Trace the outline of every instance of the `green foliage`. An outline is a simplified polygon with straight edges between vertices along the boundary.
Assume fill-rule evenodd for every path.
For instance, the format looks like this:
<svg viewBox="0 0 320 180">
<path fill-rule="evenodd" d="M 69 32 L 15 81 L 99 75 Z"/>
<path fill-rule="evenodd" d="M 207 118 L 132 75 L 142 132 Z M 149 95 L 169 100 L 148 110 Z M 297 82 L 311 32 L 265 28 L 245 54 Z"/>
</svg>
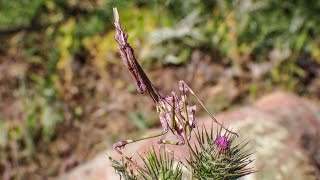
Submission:
<svg viewBox="0 0 320 180">
<path fill-rule="evenodd" d="M 30 25 L 34 17 L 39 13 L 44 2 L 43 0 L 33 0 L 29 1 L 21 0 L 8 1 L 4 0 L 0 0 L 0 30 L 5 29 L 12 29 L 20 27 L 25 27 Z"/>
<path fill-rule="evenodd" d="M 162 63 L 177 64 L 185 63 L 189 59 L 193 49 L 205 47 L 217 52 L 224 58 L 228 59 L 233 66 L 244 68 L 248 66 L 248 59 L 258 63 L 268 62 L 272 63 L 275 62 L 267 78 L 272 80 L 274 84 L 281 84 L 288 89 L 294 89 L 298 82 L 305 74 L 303 69 L 297 65 L 297 59 L 305 54 L 310 55 L 315 63 L 320 63 L 320 45 L 317 37 L 320 35 L 320 29 L 317 25 L 320 21 L 316 14 L 320 9 L 320 3 L 317 1 L 311 1 L 307 3 L 301 0 L 293 1 L 283 1 L 271 0 L 257 1 L 246 0 L 242 1 L 216 1 L 207 7 L 204 1 L 192 1 L 192 9 L 186 2 L 186 5 L 181 5 L 182 1 L 168 1 L 167 5 L 156 5 L 160 9 L 167 9 L 168 16 L 161 16 L 162 19 L 174 17 L 176 23 L 169 27 L 161 28 L 151 33 L 149 41 L 151 45 L 145 45 L 143 57 L 153 62 L 155 58 L 163 60 Z M 177 4 L 181 8 L 177 11 L 173 8 L 167 8 Z M 183 16 L 175 16 L 176 12 L 180 12 Z M 276 52 L 280 52 L 279 56 L 273 56 Z"/>
<path fill-rule="evenodd" d="M 242 63 L 248 58 L 259 63 L 267 61 L 276 61 L 276 64 L 267 76 L 273 83 L 278 84 L 282 83 L 289 89 L 293 89 L 300 78 L 304 76 L 304 71 L 297 65 L 296 60 L 303 54 L 309 54 L 315 62 L 320 63 L 320 44 L 316 37 L 320 35 L 319 20 L 316 15 L 320 8 L 320 2 L 313 0 L 307 3 L 301 0 L 291 1 L 278 1 L 274 0 L 254 1 L 250 0 L 238 1 L 213 1 L 209 4 L 205 1 L 200 0 L 184 1 L 180 0 L 122 1 L 103 0 L 96 3 L 90 3 L 82 1 L 40 1 L 1 1 L 0 25 L 1 29 L 10 29 L 14 27 L 28 27 L 34 18 L 34 25 L 39 25 L 47 31 L 46 35 L 55 42 L 52 46 L 58 48 L 57 52 L 60 57 L 58 64 L 58 69 L 68 69 L 69 64 L 76 60 L 80 56 L 85 56 L 83 49 L 87 50 L 91 56 L 97 57 L 96 64 L 108 65 L 99 61 L 106 61 L 101 58 L 104 53 L 115 48 L 113 43 L 99 47 L 95 44 L 101 45 L 105 41 L 114 42 L 109 34 L 112 24 L 111 8 L 117 6 L 123 15 L 121 20 L 126 23 L 126 29 L 131 35 L 130 41 L 134 40 L 137 53 L 141 60 L 150 65 L 155 63 L 179 65 L 185 63 L 190 57 L 193 49 L 205 47 L 220 54 L 223 58 L 227 58 L 232 65 L 246 68 L 247 64 Z M 274 51 L 286 53 L 280 57 L 270 56 Z M 27 46 L 31 46 L 36 42 L 30 41 Z"/>
<path fill-rule="evenodd" d="M 61 113 L 61 104 L 56 98 L 56 93 L 49 81 L 41 78 L 34 77 L 35 81 L 40 80 L 38 83 L 37 92 L 28 91 L 24 82 L 22 86 L 20 91 L 21 95 L 21 100 L 23 104 L 25 113 L 25 119 L 24 124 L 20 127 L 22 128 L 20 132 L 16 138 L 16 140 L 12 139 L 11 140 L 17 143 L 21 143 L 26 144 L 26 149 L 31 158 L 35 155 L 34 148 L 37 141 L 48 143 L 55 134 L 55 130 L 57 125 L 63 120 Z M 36 138 L 40 135 L 40 139 Z"/>
</svg>

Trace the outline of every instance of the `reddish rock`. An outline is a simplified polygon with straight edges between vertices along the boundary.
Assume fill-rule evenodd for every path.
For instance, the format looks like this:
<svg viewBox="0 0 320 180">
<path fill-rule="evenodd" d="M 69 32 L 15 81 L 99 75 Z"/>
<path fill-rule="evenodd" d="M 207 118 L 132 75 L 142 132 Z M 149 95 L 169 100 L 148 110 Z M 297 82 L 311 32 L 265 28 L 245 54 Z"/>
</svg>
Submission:
<svg viewBox="0 0 320 180">
<path fill-rule="evenodd" d="M 222 113 L 216 116 L 218 120 L 240 132 L 240 140 L 245 139 L 251 139 L 250 148 L 251 146 L 255 152 L 252 158 L 256 161 L 251 165 L 260 172 L 245 177 L 245 179 L 315 179 L 320 177 L 317 167 L 320 165 L 320 135 L 320 111 L 316 105 L 311 102 L 287 93 L 281 92 L 277 92 L 262 98 L 252 106 L 246 106 L 230 112 Z M 98 155 L 92 160 L 77 167 L 59 178 L 64 180 L 83 179 L 99 180 L 100 179 L 119 179 L 107 158 L 107 153 L 113 157 L 120 157 L 110 149 Z M 153 139 L 136 143 L 126 146 L 125 153 L 128 155 L 136 155 L 136 151 L 143 152 L 153 143 L 157 140 Z M 188 152 L 186 148 L 174 146 L 168 146 L 169 149 L 174 149 L 177 157 L 186 157 Z M 198 125 L 204 124 L 206 128 L 211 126 L 212 120 L 208 118 L 202 118 L 198 120 Z M 173 135 L 168 135 L 166 138 L 173 139 Z"/>
</svg>

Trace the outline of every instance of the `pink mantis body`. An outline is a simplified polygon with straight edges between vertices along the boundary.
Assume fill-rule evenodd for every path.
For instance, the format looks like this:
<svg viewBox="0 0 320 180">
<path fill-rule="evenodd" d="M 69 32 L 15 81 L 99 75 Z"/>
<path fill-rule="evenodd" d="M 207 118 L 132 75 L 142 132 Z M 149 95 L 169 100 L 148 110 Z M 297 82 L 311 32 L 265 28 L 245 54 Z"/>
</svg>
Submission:
<svg viewBox="0 0 320 180">
<path fill-rule="evenodd" d="M 138 141 L 161 136 L 165 134 L 169 131 L 173 133 L 176 137 L 178 141 L 174 142 L 162 139 L 159 140 L 158 143 L 163 144 L 184 145 L 186 141 L 190 139 L 193 128 L 195 128 L 195 117 L 196 105 L 189 106 L 187 102 L 187 92 L 191 93 L 199 102 L 201 106 L 205 109 L 212 119 L 212 120 L 218 124 L 228 132 L 234 134 L 238 136 L 237 134 L 229 130 L 216 120 L 196 95 L 188 85 L 183 81 L 179 81 L 180 98 L 176 93 L 172 92 L 170 96 L 165 97 L 161 96 L 149 79 L 139 64 L 135 57 L 133 48 L 127 43 L 128 36 L 122 29 L 120 25 L 118 12 L 115 7 L 113 10 L 115 21 L 114 25 L 115 25 L 116 32 L 115 39 L 118 43 L 121 57 L 122 61 L 125 66 L 130 72 L 132 76 L 136 83 L 137 91 L 142 94 L 143 93 L 148 92 L 151 97 L 156 105 L 163 131 L 161 132 L 138 138 L 134 139 L 130 139 L 121 141 L 113 145 L 114 149 L 120 154 L 122 154 L 121 149 L 126 145 Z"/>
</svg>

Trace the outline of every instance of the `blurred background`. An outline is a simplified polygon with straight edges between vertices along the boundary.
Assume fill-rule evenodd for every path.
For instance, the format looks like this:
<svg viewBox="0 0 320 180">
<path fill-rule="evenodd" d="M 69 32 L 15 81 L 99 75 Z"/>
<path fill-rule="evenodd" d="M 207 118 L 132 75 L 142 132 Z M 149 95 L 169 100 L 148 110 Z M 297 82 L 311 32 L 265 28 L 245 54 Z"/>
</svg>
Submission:
<svg viewBox="0 0 320 180">
<path fill-rule="evenodd" d="M 151 101 L 147 95 L 137 95 L 134 84 L 127 70 L 122 66 L 114 36 L 112 7 L 118 7 L 122 26 L 129 35 L 129 42 L 134 47 L 137 58 L 162 94 L 178 89 L 178 80 L 185 80 L 214 113 L 229 110 L 252 102 L 263 95 L 280 89 L 320 101 L 320 1 L 316 0 L 282 0 L 241 0 L 229 1 L 215 0 L 211 1 L 199 0 L 136 0 L 132 1 L 118 0 L 31 0 L 0 0 L 0 174 L 7 179 L 25 179 L 37 176 L 41 178 L 57 176 L 91 158 L 98 152 L 112 145 L 116 141 L 135 136 L 148 128 L 159 127 L 158 119 Z"/>
</svg>

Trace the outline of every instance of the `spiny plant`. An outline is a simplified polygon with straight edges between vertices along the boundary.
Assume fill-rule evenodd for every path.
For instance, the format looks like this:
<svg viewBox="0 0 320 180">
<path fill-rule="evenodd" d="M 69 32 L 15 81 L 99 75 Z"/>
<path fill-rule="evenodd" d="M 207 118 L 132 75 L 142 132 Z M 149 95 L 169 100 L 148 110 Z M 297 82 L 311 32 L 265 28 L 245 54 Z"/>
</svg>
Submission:
<svg viewBox="0 0 320 180">
<path fill-rule="evenodd" d="M 124 156 L 121 161 L 117 161 L 109 157 L 109 159 L 112 163 L 112 166 L 120 176 L 127 180 L 136 179 L 153 180 L 151 179 L 171 180 L 182 179 L 182 167 L 180 163 L 175 164 L 174 157 L 170 153 L 166 152 L 164 148 L 161 148 L 158 152 L 153 147 L 145 153 L 144 156 L 140 155 L 143 162 L 144 167 L 141 167 L 131 160 Z"/>
<path fill-rule="evenodd" d="M 190 153 L 190 157 L 186 160 L 191 167 L 194 176 L 199 179 L 236 179 L 243 176 L 253 173 L 255 171 L 251 168 L 246 168 L 252 161 L 250 158 L 251 153 L 249 151 L 251 150 L 243 150 L 249 142 L 244 142 L 237 144 L 233 146 L 236 136 L 227 132 L 223 132 L 221 128 L 217 133 L 213 133 L 213 127 L 211 127 L 210 133 L 206 128 L 202 127 L 200 132 L 198 127 L 195 133 L 196 140 L 198 145 L 192 145 L 188 143 Z"/>
<path fill-rule="evenodd" d="M 124 65 L 128 69 L 136 83 L 137 90 L 140 94 L 147 92 L 153 100 L 156 105 L 163 131 L 153 134 L 137 138 L 125 140 L 118 142 L 113 145 L 114 149 L 122 156 L 122 161 L 120 162 L 109 157 L 112 164 L 118 174 L 126 179 L 182 179 L 182 172 L 181 168 L 182 160 L 177 159 L 178 163 L 175 169 L 173 165 L 174 159 L 174 155 L 165 151 L 157 152 L 153 148 L 146 153 L 144 157 L 139 155 L 144 163 L 144 168 L 123 153 L 122 150 L 128 144 L 143 140 L 162 136 L 170 131 L 177 139 L 177 141 L 171 141 L 161 138 L 157 141 L 165 149 L 165 144 L 178 145 L 187 145 L 190 151 L 190 156 L 186 160 L 190 167 L 184 166 L 193 173 L 192 177 L 203 179 L 211 178 L 218 179 L 234 179 L 252 173 L 251 169 L 245 167 L 252 162 L 248 160 L 250 155 L 247 151 L 242 152 L 243 145 L 238 145 L 231 147 L 233 140 L 238 137 L 238 134 L 228 129 L 217 120 L 212 115 L 190 87 L 184 81 L 180 80 L 179 83 L 180 97 L 173 91 L 171 95 L 164 97 L 158 92 L 139 64 L 135 57 L 133 48 L 127 43 L 128 36 L 120 26 L 118 10 L 114 8 L 115 27 L 116 31 L 115 39 L 118 43 L 121 57 Z M 201 134 L 196 125 L 195 113 L 196 109 L 195 105 L 189 106 L 187 99 L 188 92 L 195 97 L 195 98 L 213 120 L 220 128 L 215 139 L 212 133 L 208 135 L 207 131 L 203 128 Z M 191 145 L 191 134 L 194 133 L 200 147 Z M 196 133 L 192 132 L 195 127 L 198 131 Z M 222 129 L 225 133 L 221 134 Z"/>
</svg>

